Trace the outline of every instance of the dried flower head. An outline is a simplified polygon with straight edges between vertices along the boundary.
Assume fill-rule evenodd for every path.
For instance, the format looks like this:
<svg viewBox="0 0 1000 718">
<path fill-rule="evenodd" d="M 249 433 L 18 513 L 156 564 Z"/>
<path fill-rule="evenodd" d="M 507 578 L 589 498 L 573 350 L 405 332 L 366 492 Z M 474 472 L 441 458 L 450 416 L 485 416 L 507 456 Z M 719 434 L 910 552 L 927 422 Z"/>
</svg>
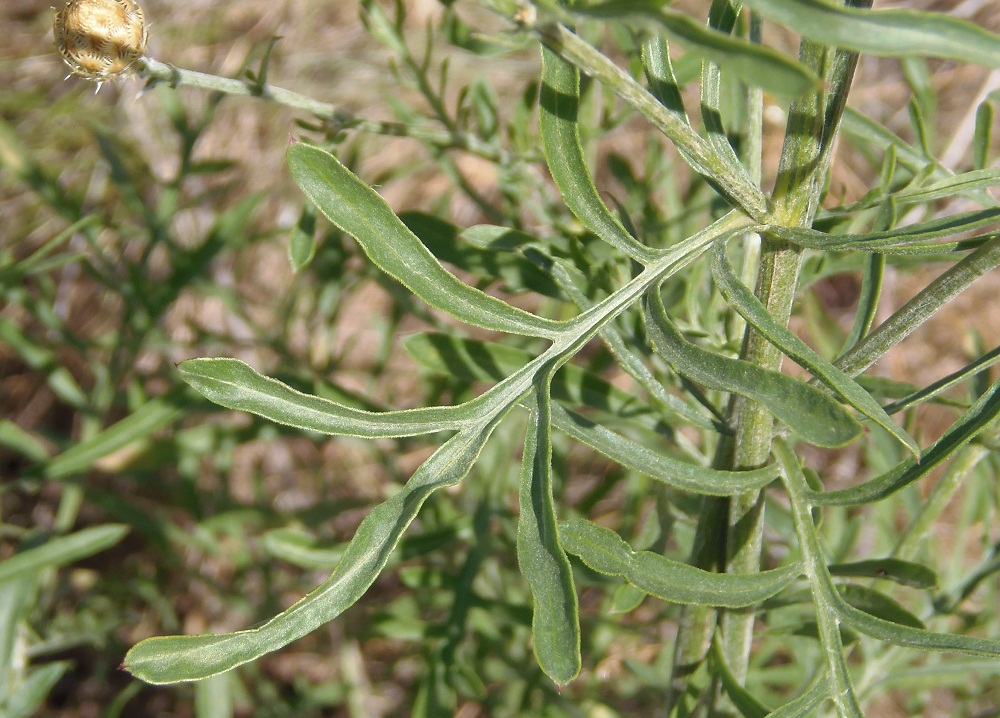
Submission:
<svg viewBox="0 0 1000 718">
<path fill-rule="evenodd" d="M 67 0 L 62 9 L 56 11 L 54 19 L 54 35 L 57 48 L 73 74 L 98 82 L 98 89 L 101 83 L 122 76 L 130 71 L 135 63 L 145 52 L 147 33 L 143 12 L 135 0 Z"/>
</svg>

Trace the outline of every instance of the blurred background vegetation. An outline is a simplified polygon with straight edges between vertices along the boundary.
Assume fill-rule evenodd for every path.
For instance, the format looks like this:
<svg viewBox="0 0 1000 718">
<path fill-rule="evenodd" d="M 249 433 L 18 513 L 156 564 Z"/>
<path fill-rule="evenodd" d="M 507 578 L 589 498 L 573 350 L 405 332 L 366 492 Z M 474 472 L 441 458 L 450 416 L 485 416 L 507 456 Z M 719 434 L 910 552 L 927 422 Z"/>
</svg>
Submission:
<svg viewBox="0 0 1000 718">
<path fill-rule="evenodd" d="M 194 356 L 235 356 L 295 387 L 371 408 L 417 406 L 463 398 L 475 384 L 426 376 L 405 356 L 399 337 L 445 324 L 367 264 L 350 239 L 321 224 L 315 259 L 296 274 L 286 257 L 304 202 L 285 171 L 283 153 L 300 113 L 258 101 L 159 87 L 141 94 L 137 79 L 108 85 L 95 96 L 92 84 L 70 78 L 51 44 L 51 0 L 4 0 L 0 13 L 0 243 L 0 560 L 49 536 L 111 522 L 130 526 L 126 539 L 106 551 L 38 577 L 26 607 L 2 591 L 0 632 L 7 667 L 57 665 L 25 715 L 54 716 L 409 716 L 433 670 L 446 670 L 459 694 L 458 715 L 646 715 L 661 703 L 671 651 L 671 607 L 649 599 L 628 616 L 610 616 L 601 593 L 583 587 L 585 673 L 560 696 L 531 659 L 529 596 L 512 563 L 519 432 L 500 429 L 464 486 L 427 504 L 391 569 L 348 614 L 278 653 L 200 686 L 156 688 L 135 683 L 116 667 L 129 646 L 150 635 L 235 630 L 266 619 L 323 580 L 366 510 L 392 493 L 433 446 L 420 439 L 372 442 L 321 438 L 222 410 L 183 388 L 173 364 Z M 355 3 L 317 0 L 144 0 L 153 58 L 228 77 L 258 66 L 275 35 L 268 80 L 375 119 L 434 116 L 433 108 L 397 56 L 367 33 Z M 510 168 L 467 153 L 433 151 L 409 139 L 350 135 L 339 153 L 399 211 L 426 211 L 460 227 L 487 222 L 529 222 L 528 212 L 563 213 L 539 163 Z M 1000 86 L 1000 72 L 945 62 L 862 59 L 851 105 L 911 142 L 910 96 L 928 119 L 929 145 L 947 168 L 969 167 L 975 108 Z M 501 141 L 531 151 L 532 89 L 539 67 L 534 48 L 478 56 L 457 33 L 438 32 L 445 7 L 436 0 L 407 1 L 406 35 L 419 57 L 429 28 L 436 28 L 431 77 L 448 61 L 443 107 L 495 108 Z M 705 202 L 685 176 L 644 185 L 642 166 L 651 154 L 668 152 L 610 104 L 594 103 L 605 129 L 594 170 L 634 217 L 698 226 Z M 1000 343 L 1000 278 L 994 271 L 879 364 L 883 374 L 922 385 L 963 366 L 977 347 Z M 563 499 L 594 516 L 616 514 L 638 532 L 662 492 L 566 442 L 555 457 L 574 477 Z M 888 692 L 871 715 L 995 715 L 1000 688 L 959 679 L 949 686 Z M 835 342 L 850 320 L 859 274 L 850 271 L 823 279 L 793 325 L 814 343 Z M 856 200 L 876 181 L 880 158 L 843 142 L 834 163 L 830 197 Z M 940 528 L 941 549 L 962 564 L 967 546 L 997 540 L 977 518 L 974 495 Z M 890 460 L 851 449 L 815 456 L 827 475 L 847 481 Z M 1000 7 L 991 1 L 922 1 L 909 6 L 949 11 L 1000 32 Z M 884 301 L 885 315 L 915 293 L 935 270 L 894 274 Z M 773 177 L 784 120 L 782 106 L 768 100 L 765 178 Z M 938 437 L 952 415 L 934 407 L 919 412 L 921 444 Z M 135 432 L 98 450 L 64 454 L 122 421 Z M 481 29 L 503 26 L 476 7 L 455 3 L 460 15 Z M 892 535 L 892 515 L 879 514 L 863 531 Z M 697 504 L 680 504 L 675 531 L 683 537 Z M 776 34 L 765 39 L 794 55 L 794 40 Z M 489 133 L 490 117 L 467 120 L 479 133 Z M 598 350 L 590 369 L 607 366 Z"/>
</svg>

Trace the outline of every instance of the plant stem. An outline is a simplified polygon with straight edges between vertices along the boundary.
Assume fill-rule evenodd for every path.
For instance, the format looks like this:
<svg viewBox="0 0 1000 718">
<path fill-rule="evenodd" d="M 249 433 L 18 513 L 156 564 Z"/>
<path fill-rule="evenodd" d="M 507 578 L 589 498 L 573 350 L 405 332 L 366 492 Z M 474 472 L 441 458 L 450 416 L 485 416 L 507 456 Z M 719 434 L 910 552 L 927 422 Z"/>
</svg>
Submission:
<svg viewBox="0 0 1000 718">
<path fill-rule="evenodd" d="M 985 446 L 974 444 L 965 448 L 953 461 L 944 475 L 936 484 L 922 505 L 919 511 L 901 537 L 892 553 L 893 557 L 905 560 L 914 560 L 933 526 L 965 480 L 980 462 L 991 453 Z"/>
<path fill-rule="evenodd" d="M 308 112 L 324 122 L 326 130 L 331 134 L 346 130 L 355 130 L 371 134 L 412 138 L 440 148 L 463 150 L 495 162 L 506 164 L 511 160 L 510 154 L 465 132 L 404 123 L 365 119 L 325 102 L 274 85 L 223 77 L 175 67 L 146 56 L 139 61 L 138 74 L 154 83 L 163 81 L 174 87 L 184 85 L 232 95 L 256 97 Z"/>
<path fill-rule="evenodd" d="M 555 23 L 544 23 L 534 27 L 534 34 L 549 48 L 612 91 L 636 110 L 672 141 L 691 167 L 716 184 L 733 205 L 749 216 L 759 221 L 769 216 L 767 198 L 751 181 L 742 167 L 733 166 L 719 155 L 710 144 L 677 115 L 663 105 L 631 76 L 589 44 L 562 25 Z"/>
<path fill-rule="evenodd" d="M 860 342 L 838 359 L 835 364 L 849 375 L 854 376 L 861 373 L 875 362 L 890 349 L 919 327 L 933 314 L 964 290 L 973 282 L 1000 265 L 1000 238 L 994 238 L 961 260 L 932 282 Z"/>
<path fill-rule="evenodd" d="M 857 55 L 804 40 L 800 52 L 800 61 L 825 79 L 827 89 L 792 103 L 790 108 L 781 160 L 772 199 L 774 215 L 789 226 L 811 226 L 819 205 L 832 154 L 832 148 L 857 63 Z M 801 249 L 765 237 L 762 245 L 760 270 L 755 293 L 773 317 L 782 325 L 787 325 L 793 305 L 801 259 Z M 764 520 L 763 492 L 753 491 L 729 499 L 725 571 L 733 573 L 759 572 Z M 739 396 L 733 403 L 733 424 L 736 430 L 731 469 L 762 466 L 770 454 L 774 420 L 764 408 Z M 727 663 L 735 676 L 742 680 L 746 677 L 754 624 L 754 612 L 726 612 L 722 617 L 723 647 Z M 782 356 L 778 349 L 759 333 L 747 327 L 744 343 L 744 359 L 765 368 L 780 371 Z"/>
</svg>

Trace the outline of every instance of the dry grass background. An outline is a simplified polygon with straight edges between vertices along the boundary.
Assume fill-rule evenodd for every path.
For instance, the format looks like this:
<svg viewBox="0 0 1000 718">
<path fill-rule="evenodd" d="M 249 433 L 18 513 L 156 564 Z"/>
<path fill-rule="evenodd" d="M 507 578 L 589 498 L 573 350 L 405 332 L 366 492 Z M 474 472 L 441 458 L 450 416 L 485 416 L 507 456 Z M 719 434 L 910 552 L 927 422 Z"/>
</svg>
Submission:
<svg viewBox="0 0 1000 718">
<path fill-rule="evenodd" d="M 149 54 L 172 65 L 232 76 L 252 50 L 278 34 L 269 80 L 371 118 L 391 118 L 385 99 L 400 92 L 387 67 L 387 53 L 363 31 L 355 3 L 320 0 L 144 0 L 150 27 Z M 64 81 L 65 69 L 51 46 L 51 0 L 4 0 L 0 8 L 0 116 L 16 128 L 19 139 L 55 166 L 66 184 L 84 183 L 95 198 L 106 192 L 86 124 L 96 117 L 143 146 L 150 173 L 171 176 L 174 137 L 153 98 L 142 96 L 134 79 L 106 88 L 95 96 L 88 85 L 75 79 Z M 244 98 L 229 98 L 199 145 L 200 156 L 237 161 L 241 195 L 267 193 L 255 216 L 259 231 L 275 233 L 232 264 L 214 267 L 215 280 L 235 286 L 254 314 L 266 323 L 294 278 L 285 259 L 285 231 L 295 220 L 301 201 L 285 170 L 283 154 L 297 112 Z M 391 478 L 369 450 L 352 443 L 287 440 L 279 445 L 251 443 L 240 449 L 230 487 L 235 498 L 252 501 L 258 476 L 282 507 L 304 507 L 329 492 L 331 475 L 339 478 L 338 497 L 374 498 Z M 883 374 L 922 385 L 965 364 L 969 330 L 978 330 L 986 347 L 1000 343 L 1000 272 L 981 280 L 878 365 Z M 381 335 L 370 328 L 390 301 L 374 284 L 350 298 L 358 307 L 344 313 L 344 325 L 323 328 L 302 317 L 291 336 L 295 352 L 322 368 L 329 342 L 353 345 L 357 364 L 341 369 L 340 380 L 359 391 L 378 391 L 379 398 L 402 405 L 412 398 L 411 373 L 401 356 L 391 359 L 388 386 L 370 387 L 364 377 Z M 959 171 L 971 161 L 970 130 L 976 103 L 1000 87 L 1000 71 L 931 61 L 932 81 L 938 97 L 937 134 L 945 166 Z M 355 669 L 381 687 L 371 715 L 400 713 L 399 696 L 377 666 L 384 657 L 405 681 L 407 665 L 392 642 L 365 645 L 363 659 L 352 642 L 338 667 L 319 659 L 308 639 L 264 663 L 268 676 L 282 680 Z M 360 171 L 369 180 L 403 164 L 413 164 L 413 171 L 378 188 L 396 210 L 427 208 L 447 184 L 415 144 L 404 139 L 366 141 Z M 165 323 L 175 344 L 161 354 L 143 357 L 149 370 L 189 357 L 196 325 L 244 340 L 225 351 L 266 368 L 269 357 L 221 304 L 192 293 L 177 303 Z M 912 137 L 905 107 L 910 95 L 895 61 L 867 57 L 862 60 L 850 104 L 906 138 Z M 0 344 L 0 411 L 27 428 L 62 422 L 42 378 L 23 371 Z M 0 172 L 0 244 L 35 247 L 63 227 L 22 188 Z M 533 53 L 489 62 L 453 50 L 451 73 L 459 79 L 487 74 L 501 93 L 515 94 L 538 69 Z M 104 303 L 99 285 L 67 272 L 64 298 L 68 315 L 96 333 L 128 308 Z M 195 587 L 177 598 L 185 632 L 242 628 L 246 616 L 204 603 L 211 598 Z M 831 195 L 852 198 L 862 195 L 874 178 L 871 166 L 849 148 L 841 147 L 834 164 Z M 914 0 L 890 5 L 948 11 L 1000 32 L 1000 4 L 991 0 Z M 71 701 L 45 715 L 98 716 L 108 688 L 83 681 Z M 928 283 L 930 271 L 891 277 L 883 296 L 883 317 Z M 822 295 L 829 309 L 849 321 L 856 287 L 844 281 L 825 283 Z M 183 211 L 174 221 L 183 234 L 199 238 L 221 208 L 208 205 Z M 613 134 L 606 149 L 625 155 L 642 148 L 645 137 L 637 123 Z M 780 143 L 781 111 L 776 107 L 767 113 L 768 176 L 773 176 Z M 406 2 L 416 42 L 425 23 L 441 11 L 437 0 Z M 192 552 L 191 569 L 224 583 L 233 564 Z M 487 194 L 496 178 L 475 158 L 461 157 L 460 167 Z M 140 715 L 187 715 L 163 693 L 146 700 Z M 451 208 L 454 223 L 467 226 L 482 220 L 473 204 L 455 199 Z M 37 522 L 51 521 L 52 497 L 41 496 L 22 519 Z M 940 433 L 949 415 L 930 412 L 921 442 Z M 206 99 L 197 90 L 183 88 L 185 103 L 198 108 Z M 134 641 L 157 629 L 141 620 L 126 638 Z M 857 467 L 857 456 L 837 464 L 847 479 Z M 344 639 L 334 624 L 319 645 Z M 346 531 L 360 516 L 348 511 L 340 522 Z M 776 34 L 771 40 L 793 53 L 789 39 Z M 952 715 L 942 694 L 939 716 Z M 808 335 L 807 321 L 798 317 L 797 330 Z M 897 715 L 889 701 L 878 715 Z M 942 213 L 962 208 L 945 202 Z M 400 457 L 403 469 L 416 457 Z"/>
</svg>

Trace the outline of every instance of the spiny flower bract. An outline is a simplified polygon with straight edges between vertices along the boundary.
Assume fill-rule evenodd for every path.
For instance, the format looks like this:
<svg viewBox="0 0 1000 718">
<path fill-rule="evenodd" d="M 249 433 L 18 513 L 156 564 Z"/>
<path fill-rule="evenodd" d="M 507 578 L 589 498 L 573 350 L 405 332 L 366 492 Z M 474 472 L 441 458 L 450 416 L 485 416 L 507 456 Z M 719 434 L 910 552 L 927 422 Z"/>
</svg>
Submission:
<svg viewBox="0 0 1000 718">
<path fill-rule="evenodd" d="M 100 83 L 120 77 L 132 70 L 135 63 L 145 53 L 147 33 L 143 12 L 135 0 L 68 0 L 62 8 L 56 11 L 53 24 L 56 46 L 73 74 Z"/>
</svg>

